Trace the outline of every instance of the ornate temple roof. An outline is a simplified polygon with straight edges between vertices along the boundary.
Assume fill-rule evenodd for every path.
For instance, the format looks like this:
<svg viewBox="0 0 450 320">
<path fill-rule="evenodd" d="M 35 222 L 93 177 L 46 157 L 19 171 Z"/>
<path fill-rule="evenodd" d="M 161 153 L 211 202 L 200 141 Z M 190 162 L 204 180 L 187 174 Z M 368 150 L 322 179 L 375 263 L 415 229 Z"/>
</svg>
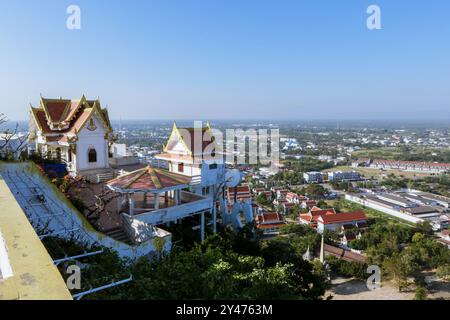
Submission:
<svg viewBox="0 0 450 320">
<path fill-rule="evenodd" d="M 106 108 L 101 108 L 99 100 L 87 100 L 83 95 L 81 99 L 77 100 L 59 99 L 49 99 L 41 97 L 39 107 L 36 108 L 31 106 L 31 111 L 32 117 L 40 131 L 45 135 L 50 134 L 75 134 L 80 131 L 92 115 L 97 111 L 106 129 L 111 131 L 112 130 L 107 110 Z"/>
</svg>

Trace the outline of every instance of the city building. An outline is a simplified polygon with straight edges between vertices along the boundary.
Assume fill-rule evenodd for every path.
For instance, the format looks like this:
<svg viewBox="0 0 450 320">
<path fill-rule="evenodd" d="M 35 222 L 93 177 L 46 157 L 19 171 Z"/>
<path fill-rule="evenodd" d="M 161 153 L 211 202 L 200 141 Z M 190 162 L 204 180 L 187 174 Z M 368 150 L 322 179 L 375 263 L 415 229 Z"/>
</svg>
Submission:
<svg viewBox="0 0 450 320">
<path fill-rule="evenodd" d="M 323 181 L 323 174 L 320 172 L 307 172 L 303 174 L 304 180 L 305 178 L 306 183 L 322 183 Z"/>
<path fill-rule="evenodd" d="M 286 225 L 286 223 L 283 218 L 279 213 L 261 213 L 263 214 L 259 214 L 256 218 L 256 228 L 263 231 L 263 234 L 267 235 L 272 234 L 276 234 L 278 233 L 280 228 Z"/>
<path fill-rule="evenodd" d="M 325 209 L 321 209 L 317 207 L 314 207 L 310 209 L 308 213 L 303 213 L 299 214 L 299 218 L 298 219 L 300 224 L 305 224 L 311 227 L 317 227 L 317 221 L 320 216 L 325 215 L 335 215 L 336 213 L 335 209 L 333 208 Z"/>
<path fill-rule="evenodd" d="M 222 223 L 225 225 L 231 224 L 238 229 L 244 224 L 240 216 L 241 211 L 244 213 L 244 220 L 246 224 L 254 220 L 252 197 L 249 186 L 243 186 L 245 189 L 245 196 L 236 200 L 238 189 L 234 189 L 233 192 L 223 192 L 227 188 L 238 188 L 242 180 L 242 174 L 236 169 L 234 170 L 226 169 L 222 147 L 215 142 L 213 131 L 208 122 L 205 127 L 193 128 L 179 128 L 174 122 L 170 136 L 163 149 L 163 153 L 155 155 L 155 159 L 165 161 L 170 172 L 190 177 L 191 181 L 189 185 L 189 190 L 198 195 L 204 196 L 212 200 L 210 210 L 214 233 L 216 230 L 218 206 L 222 214 Z"/>
<path fill-rule="evenodd" d="M 344 181 L 357 181 L 361 180 L 361 175 L 359 172 L 355 171 L 334 171 L 332 172 L 328 172 L 328 180 L 331 181 L 341 182 Z"/>
<path fill-rule="evenodd" d="M 370 158 L 360 158 L 352 162 L 351 166 L 355 168 L 362 167 L 366 167 L 370 166 L 371 160 Z"/>
<path fill-rule="evenodd" d="M 326 230 L 336 231 L 340 231 L 343 225 L 352 225 L 357 227 L 358 223 L 367 223 L 367 217 L 363 211 L 357 211 L 353 212 L 345 212 L 334 214 L 330 214 L 320 215 L 317 220 L 317 231 L 322 234 Z"/>
<path fill-rule="evenodd" d="M 416 190 L 398 190 L 400 191 L 373 193 L 363 193 L 355 194 L 347 193 L 345 196 L 346 199 L 380 211 L 398 218 L 414 223 L 428 221 L 432 224 L 434 229 L 438 230 L 447 227 L 449 222 L 445 213 L 448 209 L 448 198 Z"/>
<path fill-rule="evenodd" d="M 313 207 L 317 205 L 317 201 L 310 199 L 306 199 L 300 202 L 300 207 L 304 209 L 308 209 L 308 210 L 313 208 Z"/>
<path fill-rule="evenodd" d="M 372 168 L 388 170 L 397 170 L 414 172 L 427 173 L 445 173 L 450 171 L 450 163 L 421 162 L 417 161 L 409 161 L 387 160 L 373 160 L 370 166 Z"/>
</svg>

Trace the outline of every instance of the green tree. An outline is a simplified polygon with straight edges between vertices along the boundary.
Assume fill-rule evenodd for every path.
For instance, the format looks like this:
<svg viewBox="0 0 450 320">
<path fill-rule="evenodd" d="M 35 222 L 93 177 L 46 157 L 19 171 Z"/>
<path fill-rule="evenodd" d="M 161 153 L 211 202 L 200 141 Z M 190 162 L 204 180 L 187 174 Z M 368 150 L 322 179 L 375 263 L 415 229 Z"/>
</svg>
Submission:
<svg viewBox="0 0 450 320">
<path fill-rule="evenodd" d="M 270 201 L 267 197 L 265 193 L 261 193 L 257 195 L 255 201 L 256 199 L 256 203 L 261 206 L 265 206 L 270 205 L 271 202 Z"/>
<path fill-rule="evenodd" d="M 428 291 L 425 287 L 421 286 L 417 286 L 415 292 L 414 300 L 427 300 L 428 292 Z"/>
<path fill-rule="evenodd" d="M 306 187 L 305 191 L 308 195 L 310 198 L 317 199 L 317 200 L 324 199 L 326 191 L 324 187 L 320 185 L 316 184 L 311 184 Z"/>
<path fill-rule="evenodd" d="M 448 264 L 447 264 L 440 266 L 437 270 L 436 275 L 445 281 L 448 282 L 450 281 L 450 265 Z"/>
</svg>

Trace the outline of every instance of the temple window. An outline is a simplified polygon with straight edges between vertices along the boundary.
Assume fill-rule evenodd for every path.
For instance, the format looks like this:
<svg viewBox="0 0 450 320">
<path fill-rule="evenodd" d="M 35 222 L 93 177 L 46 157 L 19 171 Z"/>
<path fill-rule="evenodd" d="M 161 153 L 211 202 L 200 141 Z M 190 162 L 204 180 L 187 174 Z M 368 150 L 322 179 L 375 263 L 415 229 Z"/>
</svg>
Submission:
<svg viewBox="0 0 450 320">
<path fill-rule="evenodd" d="M 95 149 L 89 149 L 88 156 L 88 161 L 89 163 L 93 163 L 97 162 L 97 153 Z"/>
<path fill-rule="evenodd" d="M 211 164 L 209 165 L 209 169 L 212 170 L 217 169 L 217 167 L 218 167 L 216 163 Z"/>
<path fill-rule="evenodd" d="M 59 148 L 56 148 L 56 159 L 59 161 L 61 161 L 61 148 L 57 147 Z"/>
</svg>

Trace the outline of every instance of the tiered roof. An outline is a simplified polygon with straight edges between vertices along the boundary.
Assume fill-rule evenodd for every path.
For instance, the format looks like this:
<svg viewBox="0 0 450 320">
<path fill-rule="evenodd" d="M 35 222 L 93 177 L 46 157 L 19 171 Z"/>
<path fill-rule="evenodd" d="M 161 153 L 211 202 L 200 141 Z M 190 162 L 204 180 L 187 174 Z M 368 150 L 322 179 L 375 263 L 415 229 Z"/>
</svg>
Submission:
<svg viewBox="0 0 450 320">
<path fill-rule="evenodd" d="M 39 107 L 36 108 L 31 106 L 30 110 L 37 127 L 41 131 L 48 141 L 57 142 L 67 142 L 69 136 L 75 136 L 80 131 L 95 112 L 97 112 L 103 124 L 108 131 L 112 131 L 107 109 L 105 108 L 102 109 L 99 100 L 87 100 L 83 95 L 81 99 L 77 100 L 59 99 L 49 99 L 41 97 Z"/>
</svg>

